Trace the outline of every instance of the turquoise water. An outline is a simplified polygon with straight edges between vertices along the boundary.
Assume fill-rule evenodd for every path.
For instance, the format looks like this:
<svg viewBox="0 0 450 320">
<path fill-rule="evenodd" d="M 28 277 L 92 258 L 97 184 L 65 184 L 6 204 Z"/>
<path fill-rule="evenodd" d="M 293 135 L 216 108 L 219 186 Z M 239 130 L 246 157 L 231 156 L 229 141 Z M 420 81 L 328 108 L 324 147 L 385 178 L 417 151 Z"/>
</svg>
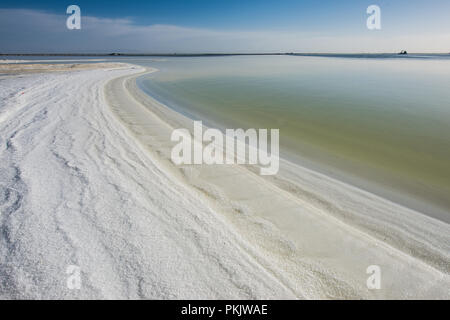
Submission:
<svg viewBox="0 0 450 320">
<path fill-rule="evenodd" d="M 450 209 L 450 59 L 443 57 L 423 56 L 404 59 L 380 57 L 366 58 L 343 57 L 265 56 L 229 56 L 225 57 L 202 57 L 164 58 L 160 61 L 146 62 L 144 58 L 133 62 L 158 68 L 159 72 L 140 78 L 137 84 L 145 91 L 169 106 L 193 118 L 204 120 L 222 128 L 280 128 L 281 156 L 292 159 L 305 159 L 327 172 L 374 190 L 389 198 L 401 199 L 393 196 L 400 193 L 408 199 L 407 204 L 448 221 Z"/>
</svg>

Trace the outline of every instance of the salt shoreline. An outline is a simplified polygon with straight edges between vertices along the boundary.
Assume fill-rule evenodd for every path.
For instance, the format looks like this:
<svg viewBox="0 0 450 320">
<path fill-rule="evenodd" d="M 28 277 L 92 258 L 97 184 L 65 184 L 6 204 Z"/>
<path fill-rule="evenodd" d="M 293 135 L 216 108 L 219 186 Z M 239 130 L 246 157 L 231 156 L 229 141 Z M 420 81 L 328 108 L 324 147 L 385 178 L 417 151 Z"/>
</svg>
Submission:
<svg viewBox="0 0 450 320">
<path fill-rule="evenodd" d="M 0 111 L 0 132 L 16 149 L 2 149 L 4 169 L 19 167 L 24 186 L 23 203 L 19 208 L 30 221 L 38 219 L 42 234 L 37 233 L 36 226 L 10 214 L 2 223 L 10 231 L 18 224 L 33 236 L 11 233 L 26 251 L 9 252 L 8 242 L 0 242 L 0 253 L 8 259 L 0 268 L 8 277 L 8 288 L 0 290 L 0 297 L 61 298 L 196 298 L 203 299 L 226 298 L 270 299 L 303 298 L 315 299 L 346 298 L 441 298 L 449 298 L 449 225 L 440 222 L 309 170 L 282 162 L 280 177 L 264 178 L 253 172 L 256 168 L 241 166 L 174 166 L 170 160 L 170 133 L 174 126 L 189 127 L 190 121 L 141 92 L 134 81 L 143 69 L 128 65 L 123 69 L 78 71 L 74 73 L 31 75 L 10 82 L 11 93 L 1 92 L 5 102 Z M 76 294 L 63 287 L 66 264 L 80 264 L 87 277 L 88 287 Z M 366 286 L 368 265 L 380 265 L 383 277 L 381 290 L 368 290 Z M 60 189 L 59 210 L 52 209 L 56 191 Z M 5 179 L 8 188 L 22 190 L 14 180 Z M 32 273 L 42 274 L 40 280 L 22 280 Z M 37 251 L 24 260 L 22 255 L 30 250 Z M 26 94 L 14 95 L 17 86 Z M 28 141 L 41 138 L 35 146 Z M 33 138 L 34 131 L 42 132 L 39 137 Z M 58 118 L 45 116 L 57 112 Z M 60 239 L 61 229 L 66 238 Z"/>
<path fill-rule="evenodd" d="M 301 230 L 307 231 L 313 224 L 319 225 L 323 222 L 316 221 L 309 226 L 304 226 L 304 218 L 311 214 L 302 212 L 302 205 L 308 207 L 320 217 L 329 218 L 331 223 L 342 228 L 358 237 L 367 238 L 376 246 L 382 246 L 394 256 L 406 252 L 411 253 L 425 269 L 432 266 L 448 276 L 448 233 L 449 229 L 448 224 L 434 219 L 333 179 L 283 160 L 281 167 L 280 177 L 259 177 L 257 168 L 238 166 L 186 166 L 181 169 L 173 168 L 186 182 L 217 202 L 221 202 L 219 211 L 225 212 L 234 211 L 261 218 L 282 230 L 287 236 L 282 240 L 297 246 L 317 246 L 314 250 L 309 254 L 314 255 L 326 249 L 328 256 L 333 254 L 328 248 L 334 247 L 337 252 L 336 242 L 340 241 L 339 236 L 332 240 L 326 238 L 332 238 L 329 234 L 322 237 L 318 235 L 307 240 L 297 233 Z M 161 104 L 142 92 L 135 83 L 135 76 L 127 80 L 122 79 L 129 93 L 141 104 L 165 123 L 170 123 L 172 128 L 181 127 L 192 128 L 191 120 Z M 171 144 L 168 140 L 169 132 L 161 134 L 132 122 L 125 124 L 132 129 L 140 141 L 170 165 L 169 159 Z M 431 230 L 435 234 L 435 238 L 425 240 Z M 263 184 L 270 191 L 275 191 L 275 196 L 269 192 L 263 193 Z M 234 221 L 235 227 L 248 231 L 246 226 L 239 225 Z M 353 262 L 347 261 L 346 269 Z M 128 113 L 125 117 L 129 121 L 131 117 Z M 119 114 L 126 111 L 115 109 Z M 360 210 L 370 215 L 361 214 Z M 230 220 L 235 220 L 231 213 Z M 319 247 L 316 242 L 323 242 Z M 414 238 L 413 234 L 422 236 Z M 408 254 L 405 259 L 412 258 Z M 284 258 L 277 256 L 275 260 Z M 246 182 L 253 179 L 253 183 Z M 260 241 L 264 242 L 263 236 Z"/>
</svg>

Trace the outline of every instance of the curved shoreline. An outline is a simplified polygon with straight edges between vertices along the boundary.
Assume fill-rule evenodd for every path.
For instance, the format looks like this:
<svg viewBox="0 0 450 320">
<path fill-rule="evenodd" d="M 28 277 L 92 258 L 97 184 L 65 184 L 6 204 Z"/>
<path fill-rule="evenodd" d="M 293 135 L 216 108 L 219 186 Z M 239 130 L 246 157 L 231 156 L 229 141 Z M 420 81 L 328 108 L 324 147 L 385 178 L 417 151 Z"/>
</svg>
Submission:
<svg viewBox="0 0 450 320">
<path fill-rule="evenodd" d="M 115 78 L 136 73 L 140 68 L 121 65 L 121 68 L 73 72 L 30 74 L 2 79 L 0 110 L 5 117 L 1 118 L 0 171 L 3 180 L 0 186 L 0 224 L 2 231 L 0 238 L 0 271 L 3 281 L 0 287 L 0 299 L 282 299 L 305 298 L 301 291 L 291 287 L 279 273 L 272 272 L 271 263 L 249 244 L 199 197 L 196 197 L 156 161 L 151 152 L 147 152 L 111 110 L 105 99 L 105 83 Z M 68 290 L 67 277 L 67 266 L 79 267 L 81 279 L 81 290 Z M 125 91 L 125 98 L 133 103 L 132 99 Z"/>
<path fill-rule="evenodd" d="M 446 224 L 320 174 L 282 161 L 280 178 L 263 178 L 253 173 L 254 168 L 239 166 L 187 166 L 175 167 L 170 161 L 170 129 L 181 125 L 188 128 L 190 120 L 161 104 L 141 91 L 134 81 L 140 74 L 112 80 L 106 87 L 107 95 L 116 94 L 111 99 L 114 112 L 141 144 L 157 158 L 167 171 L 207 200 L 250 244 L 254 246 L 276 265 L 275 272 L 281 272 L 291 285 L 298 288 L 307 287 L 312 292 L 311 297 L 403 298 L 412 296 L 429 298 L 449 295 L 445 288 L 449 283 L 449 228 Z M 368 291 L 365 287 L 366 267 L 376 263 L 386 266 L 384 271 L 389 283 L 389 290 Z M 130 97 L 138 104 L 133 110 L 126 104 Z M 153 122 L 142 121 L 143 117 L 151 117 Z"/>
</svg>

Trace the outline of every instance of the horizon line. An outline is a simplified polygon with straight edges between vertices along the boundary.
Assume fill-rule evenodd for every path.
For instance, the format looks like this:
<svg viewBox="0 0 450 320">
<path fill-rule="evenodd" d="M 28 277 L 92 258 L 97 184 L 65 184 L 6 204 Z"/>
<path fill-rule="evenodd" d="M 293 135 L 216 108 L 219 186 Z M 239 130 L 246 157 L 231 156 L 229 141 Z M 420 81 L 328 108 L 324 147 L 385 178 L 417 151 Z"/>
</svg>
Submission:
<svg viewBox="0 0 450 320">
<path fill-rule="evenodd" d="M 450 55 L 450 52 L 407 52 L 406 54 L 402 54 L 403 50 L 399 52 L 358 52 L 360 53 L 352 52 L 345 53 L 339 52 L 251 52 L 247 53 L 243 52 L 236 52 L 228 53 L 214 52 L 208 53 L 204 52 L 194 53 L 132 53 L 116 52 L 102 53 L 98 52 L 92 53 L 42 53 L 0 53 L 0 56 L 214 56 L 253 55 L 302 55 L 306 56 L 321 55 L 401 55 L 416 55 L 420 54 L 433 55 Z"/>
</svg>

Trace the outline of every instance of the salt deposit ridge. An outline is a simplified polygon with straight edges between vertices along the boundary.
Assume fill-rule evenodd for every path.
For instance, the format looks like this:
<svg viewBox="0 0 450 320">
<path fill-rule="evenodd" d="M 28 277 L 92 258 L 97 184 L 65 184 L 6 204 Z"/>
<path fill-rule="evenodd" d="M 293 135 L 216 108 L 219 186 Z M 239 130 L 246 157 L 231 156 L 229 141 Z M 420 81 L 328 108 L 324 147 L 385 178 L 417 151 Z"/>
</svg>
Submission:
<svg viewBox="0 0 450 320">
<path fill-rule="evenodd" d="M 0 298 L 46 298 L 50 299 L 87 298 L 227 299 L 302 298 L 449 298 L 449 225 L 443 223 L 304 169 L 285 164 L 283 173 L 293 181 L 261 178 L 253 169 L 240 166 L 195 166 L 175 167 L 168 159 L 170 133 L 174 126 L 187 121 L 137 90 L 133 79 L 144 69 L 127 65 L 123 67 L 2 77 L 0 81 Z M 366 268 L 370 265 L 380 265 L 383 277 L 381 290 L 368 290 Z M 73 291 L 67 287 L 67 268 L 72 264 L 81 269 L 81 288 Z"/>
</svg>

